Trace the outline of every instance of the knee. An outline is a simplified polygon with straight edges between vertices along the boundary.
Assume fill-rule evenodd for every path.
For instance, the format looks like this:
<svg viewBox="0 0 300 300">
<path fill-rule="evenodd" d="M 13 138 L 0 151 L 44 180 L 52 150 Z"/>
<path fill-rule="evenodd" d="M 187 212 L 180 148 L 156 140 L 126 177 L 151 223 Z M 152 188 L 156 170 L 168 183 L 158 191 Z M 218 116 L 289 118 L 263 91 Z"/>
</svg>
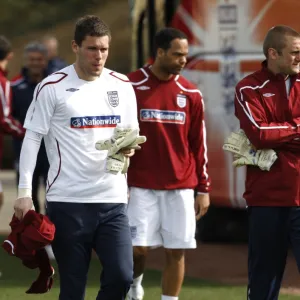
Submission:
<svg viewBox="0 0 300 300">
<path fill-rule="evenodd" d="M 165 249 L 165 253 L 167 261 L 170 262 L 179 262 L 183 260 L 184 258 L 184 250 L 182 249 Z"/>
<path fill-rule="evenodd" d="M 133 249 L 133 252 L 135 260 L 143 259 L 146 258 L 148 252 L 148 248 L 146 247 L 139 246 L 135 246 Z"/>
<path fill-rule="evenodd" d="M 114 286 L 115 285 L 124 288 L 129 288 L 133 281 L 133 268 L 121 268 L 118 273 L 118 275 L 115 274 Z"/>
<path fill-rule="evenodd" d="M 115 272 L 112 277 L 104 276 L 101 281 L 101 288 L 96 299 L 96 300 L 100 300 L 121 299 L 125 299 L 126 296 L 128 292 L 133 281 L 133 270 L 119 270 L 117 275 Z"/>
</svg>

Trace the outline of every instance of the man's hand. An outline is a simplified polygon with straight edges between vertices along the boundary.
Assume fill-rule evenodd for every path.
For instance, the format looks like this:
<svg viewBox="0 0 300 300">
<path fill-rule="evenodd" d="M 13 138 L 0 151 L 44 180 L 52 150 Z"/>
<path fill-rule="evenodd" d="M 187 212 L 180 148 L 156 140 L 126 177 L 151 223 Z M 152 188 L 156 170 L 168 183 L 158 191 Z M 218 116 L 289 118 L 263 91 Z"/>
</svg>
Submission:
<svg viewBox="0 0 300 300">
<path fill-rule="evenodd" d="M 273 165 L 277 158 L 276 152 L 274 150 L 270 149 L 256 150 L 254 146 L 250 142 L 245 134 L 243 130 L 240 129 L 237 133 L 232 132 L 226 140 L 223 146 L 223 149 L 234 154 L 234 159 L 233 166 L 238 167 L 246 165 L 251 165 L 258 166 L 262 170 L 269 171 L 272 165 Z"/>
<path fill-rule="evenodd" d="M 270 149 L 265 149 L 267 150 L 258 150 L 256 151 L 256 155 L 258 158 L 258 160 L 256 164 L 261 170 L 266 171 L 270 171 L 271 166 L 273 165 L 277 158 L 276 152 L 274 150 Z M 234 155 L 234 159 L 233 164 L 234 167 L 238 167 L 248 165 L 253 165 L 251 161 L 250 161 L 245 157 L 239 157 L 238 155 Z"/>
<path fill-rule="evenodd" d="M 142 149 L 139 145 L 146 141 L 146 136 L 139 136 L 139 129 L 135 129 L 115 127 L 113 136 L 107 140 L 100 140 L 96 142 L 95 146 L 97 150 L 108 150 L 108 154 L 106 164 L 106 171 L 115 175 L 120 172 L 126 174 L 130 163 L 129 158 L 133 156 L 136 149 Z"/>
<path fill-rule="evenodd" d="M 16 218 L 17 217 L 21 221 L 29 210 L 35 210 L 33 203 L 32 198 L 28 197 L 23 197 L 25 198 L 18 198 L 15 202 L 14 209 Z"/>
<path fill-rule="evenodd" d="M 131 157 L 135 154 L 135 150 L 133 149 L 123 149 L 119 152 L 122 153 L 125 157 L 129 158 Z"/>
<path fill-rule="evenodd" d="M 197 194 L 196 198 L 195 199 L 195 209 L 196 219 L 197 221 L 203 216 L 207 213 L 210 203 L 210 200 L 208 192 L 207 194 Z"/>
</svg>

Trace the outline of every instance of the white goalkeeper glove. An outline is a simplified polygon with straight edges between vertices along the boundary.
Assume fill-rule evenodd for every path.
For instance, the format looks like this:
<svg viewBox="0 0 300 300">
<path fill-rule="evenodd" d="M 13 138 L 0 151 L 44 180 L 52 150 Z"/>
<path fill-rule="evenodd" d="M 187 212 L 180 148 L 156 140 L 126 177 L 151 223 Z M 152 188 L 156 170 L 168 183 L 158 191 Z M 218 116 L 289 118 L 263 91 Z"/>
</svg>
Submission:
<svg viewBox="0 0 300 300">
<path fill-rule="evenodd" d="M 233 166 L 238 167 L 246 165 L 253 165 L 258 166 L 262 170 L 269 171 L 271 167 L 276 160 L 277 156 L 275 151 L 271 149 L 257 150 L 253 147 L 245 134 L 243 130 L 240 130 L 236 133 L 231 133 L 224 143 L 223 148 L 226 151 L 234 153 L 234 159 Z"/>
<path fill-rule="evenodd" d="M 272 165 L 273 165 L 277 158 L 277 156 L 274 150 L 270 149 L 265 149 L 267 150 L 257 150 L 256 156 L 258 157 L 258 160 L 256 164 L 251 163 L 247 158 L 243 157 L 236 156 L 234 161 L 233 164 L 234 167 L 238 167 L 246 165 L 257 165 L 260 169 L 265 171 L 269 171 Z"/>
<path fill-rule="evenodd" d="M 129 158 L 124 156 L 125 155 L 121 153 L 119 154 L 115 154 L 111 156 L 107 157 L 106 166 L 106 171 L 115 175 L 119 173 L 120 172 L 123 174 L 127 173 L 130 161 Z"/>
<path fill-rule="evenodd" d="M 95 146 L 97 150 L 108 150 L 108 157 L 117 153 L 122 149 L 126 148 L 127 149 L 140 149 L 139 143 L 140 145 L 146 141 L 146 137 L 144 136 L 139 136 L 139 129 L 125 128 L 116 127 L 114 130 L 114 134 L 113 135 L 110 139 L 97 141 Z"/>
<path fill-rule="evenodd" d="M 129 165 L 129 158 L 123 154 L 118 152 L 123 149 L 135 149 L 137 150 L 142 148 L 138 145 L 146 141 L 146 136 L 139 136 L 139 129 L 115 127 L 113 136 L 110 139 L 97 141 L 95 146 L 97 150 L 108 150 L 108 155 L 106 165 L 106 171 L 113 174 L 118 174 L 119 172 L 123 173 L 127 173 Z"/>
</svg>

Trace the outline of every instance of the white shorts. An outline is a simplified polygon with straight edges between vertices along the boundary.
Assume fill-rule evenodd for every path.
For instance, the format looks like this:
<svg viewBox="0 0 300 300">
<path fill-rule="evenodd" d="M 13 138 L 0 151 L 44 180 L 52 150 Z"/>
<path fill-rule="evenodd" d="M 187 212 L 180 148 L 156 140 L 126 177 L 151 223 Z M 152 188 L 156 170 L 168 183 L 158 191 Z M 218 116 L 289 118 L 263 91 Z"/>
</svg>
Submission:
<svg viewBox="0 0 300 300">
<path fill-rule="evenodd" d="M 192 189 L 170 190 L 154 190 L 132 187 L 130 190 L 130 196 L 128 206 L 128 214 L 132 237 L 133 246 L 146 246 L 153 247 L 162 246 L 171 249 L 183 249 L 196 248 L 196 244 L 195 235 L 196 225 L 194 205 L 194 192 Z"/>
<path fill-rule="evenodd" d="M 4 192 L 3 191 L 2 181 L 0 179 L 0 193 Z"/>
</svg>

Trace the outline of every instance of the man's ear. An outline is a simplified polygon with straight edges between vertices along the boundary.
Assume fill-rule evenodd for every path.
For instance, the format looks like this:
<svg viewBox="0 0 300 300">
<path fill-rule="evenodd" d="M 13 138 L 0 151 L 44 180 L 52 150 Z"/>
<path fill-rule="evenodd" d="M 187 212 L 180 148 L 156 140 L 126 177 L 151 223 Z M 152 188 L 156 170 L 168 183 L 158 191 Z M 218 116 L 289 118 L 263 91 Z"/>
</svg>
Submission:
<svg viewBox="0 0 300 300">
<path fill-rule="evenodd" d="M 72 49 L 74 53 L 77 53 L 78 51 L 79 46 L 76 44 L 75 40 L 72 40 L 71 45 Z"/>
<path fill-rule="evenodd" d="M 164 49 L 160 48 L 158 48 L 157 51 L 156 56 L 158 57 L 162 57 L 163 56 L 165 52 Z"/>
<path fill-rule="evenodd" d="M 277 59 L 278 55 L 277 49 L 276 51 L 274 48 L 269 48 L 268 51 L 268 57 L 273 60 Z"/>
</svg>

